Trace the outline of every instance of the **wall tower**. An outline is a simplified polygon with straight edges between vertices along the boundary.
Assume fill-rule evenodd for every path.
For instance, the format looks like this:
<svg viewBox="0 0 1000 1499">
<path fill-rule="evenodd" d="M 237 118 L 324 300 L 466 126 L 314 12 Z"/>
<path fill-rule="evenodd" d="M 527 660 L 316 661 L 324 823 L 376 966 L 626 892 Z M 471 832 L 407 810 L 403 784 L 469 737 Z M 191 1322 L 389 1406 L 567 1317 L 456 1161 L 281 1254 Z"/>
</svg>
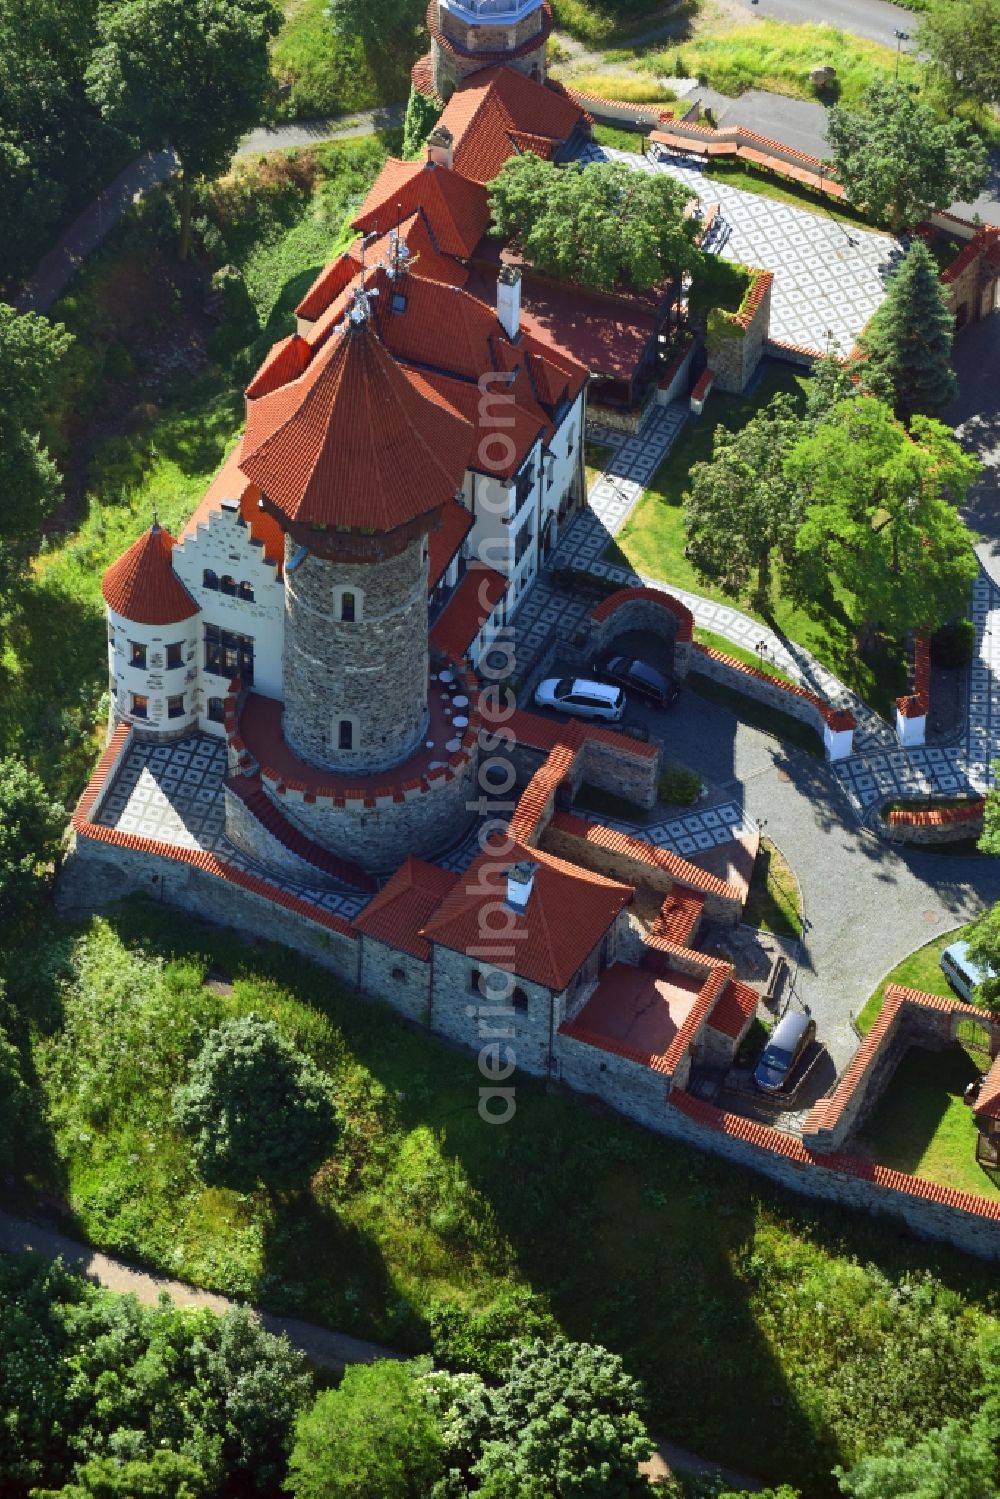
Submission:
<svg viewBox="0 0 1000 1499">
<path fill-rule="evenodd" d="M 431 59 L 434 92 L 445 102 L 462 81 L 482 69 L 500 64 L 507 65 L 539 82 L 544 82 L 546 75 L 546 50 L 553 23 L 552 12 L 548 0 L 429 0 L 428 25 L 432 40 Z"/>
</svg>

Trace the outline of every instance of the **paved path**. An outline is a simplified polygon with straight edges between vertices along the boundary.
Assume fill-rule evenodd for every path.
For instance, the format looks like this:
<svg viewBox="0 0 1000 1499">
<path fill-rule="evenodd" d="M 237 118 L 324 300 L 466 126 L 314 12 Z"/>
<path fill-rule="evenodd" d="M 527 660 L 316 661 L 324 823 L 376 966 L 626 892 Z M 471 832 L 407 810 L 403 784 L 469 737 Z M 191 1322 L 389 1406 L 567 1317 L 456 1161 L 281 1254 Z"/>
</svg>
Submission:
<svg viewBox="0 0 1000 1499">
<path fill-rule="evenodd" d="M 912 12 L 883 0 L 824 0 L 823 6 L 817 6 L 816 0 L 736 0 L 751 17 L 797 23 L 823 23 L 892 48 L 896 46 L 895 30 L 904 30 L 914 37 L 919 18 Z M 912 50 L 913 40 L 902 44 L 903 50 Z"/>
<path fill-rule="evenodd" d="M 63 293 L 79 267 L 121 221 L 136 202 L 156 186 L 168 180 L 178 165 L 172 151 L 167 150 L 138 156 L 86 207 L 42 260 L 32 278 L 14 302 L 17 311 L 47 312 Z M 401 124 L 406 106 L 396 103 L 380 109 L 317 121 L 297 122 L 252 132 L 238 147 L 237 156 L 314 144 L 327 139 L 360 137 Z"/>
<path fill-rule="evenodd" d="M 156 1306 L 164 1292 L 180 1307 L 205 1308 L 220 1316 L 240 1304 L 230 1298 L 201 1290 L 186 1283 L 136 1269 L 125 1262 L 103 1254 L 67 1236 L 0 1210 L 0 1252 L 15 1253 L 33 1252 L 50 1259 L 59 1258 L 72 1269 L 88 1277 L 112 1292 L 134 1295 L 142 1305 Z M 384 1358 L 401 1359 L 409 1356 L 384 1346 L 335 1332 L 306 1321 L 257 1312 L 264 1326 L 271 1332 L 285 1336 L 315 1364 L 337 1370 L 359 1363 L 370 1363 Z M 674 1469 L 703 1473 L 721 1472 L 734 1488 L 745 1488 L 756 1493 L 761 1487 L 756 1481 L 729 1469 L 718 1469 L 716 1465 L 671 1443 L 659 1442 L 657 1459 L 645 1466 L 652 1477 L 664 1476 Z"/>
</svg>

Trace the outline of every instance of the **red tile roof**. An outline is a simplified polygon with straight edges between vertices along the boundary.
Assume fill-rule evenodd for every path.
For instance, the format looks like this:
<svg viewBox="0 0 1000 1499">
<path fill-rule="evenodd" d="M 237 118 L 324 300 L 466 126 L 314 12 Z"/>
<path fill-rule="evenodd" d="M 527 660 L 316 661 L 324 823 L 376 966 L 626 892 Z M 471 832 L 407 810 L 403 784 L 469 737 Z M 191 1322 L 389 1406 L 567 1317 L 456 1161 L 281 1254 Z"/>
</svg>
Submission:
<svg viewBox="0 0 1000 1499">
<path fill-rule="evenodd" d="M 461 486 L 472 433 L 467 422 L 417 384 L 391 357 L 366 318 L 336 335 L 299 378 L 248 405 L 247 427 L 240 452 L 240 467 L 287 520 L 309 524 L 388 533 L 442 506 Z"/>
<path fill-rule="evenodd" d="M 430 954 L 430 946 L 421 933 L 422 928 L 455 886 L 460 876 L 410 855 L 353 922 L 354 928 L 363 934 L 426 961 Z"/>
<path fill-rule="evenodd" d="M 454 659 L 460 659 L 465 656 L 482 627 L 506 592 L 510 581 L 497 571 L 483 564 L 472 565 L 464 575 L 430 632 L 430 645 Z"/>
<path fill-rule="evenodd" d="M 467 258 L 488 228 L 490 217 L 486 188 L 480 183 L 470 180 L 457 171 L 425 161 L 403 161 L 389 157 L 353 221 L 354 226 L 365 231 L 376 230 L 383 235 L 395 225 L 398 216 L 407 217 L 422 209 L 439 248 L 444 254 Z"/>
<path fill-rule="evenodd" d="M 705 896 L 699 892 L 676 887 L 666 898 L 656 919 L 650 929 L 650 935 L 681 946 L 689 943 L 701 920 L 705 903 Z"/>
<path fill-rule="evenodd" d="M 586 118 L 584 112 L 558 84 L 540 84 L 509 67 L 499 66 L 477 72 L 454 91 L 439 122 L 454 135 L 454 167 L 467 177 L 484 184 L 491 183 L 506 160 L 520 149 L 513 136 L 536 138 L 530 149 L 538 151 L 544 143 L 551 147 L 569 139 Z"/>
<path fill-rule="evenodd" d="M 605 622 L 620 609 L 627 605 L 640 602 L 649 603 L 661 608 L 677 620 L 676 640 L 683 642 L 693 640 L 693 616 L 690 609 L 673 596 L 662 589 L 645 586 L 634 586 L 620 589 L 596 605 L 591 611 L 590 618 L 593 623 L 600 624 Z"/>
<path fill-rule="evenodd" d="M 428 541 L 429 547 L 428 590 L 432 591 L 440 581 L 453 558 L 474 524 L 473 516 L 457 499 L 451 499 L 441 510 L 439 525 L 429 533 Z"/>
<path fill-rule="evenodd" d="M 103 574 L 102 591 L 105 601 L 111 609 L 129 621 L 152 626 L 178 623 L 198 613 L 198 606 L 173 571 L 172 552 L 176 542 L 170 534 L 155 523 Z"/>
<path fill-rule="evenodd" d="M 302 374 L 309 362 L 312 352 L 309 345 L 297 333 L 275 343 L 244 392 L 250 398 L 255 398 L 266 394 Z"/>
<path fill-rule="evenodd" d="M 476 471 L 500 479 L 509 479 L 517 472 L 539 438 L 550 439 L 553 429 L 546 413 L 535 401 L 527 376 L 522 372 L 508 385 L 496 383 L 490 400 L 484 401 L 478 381 L 462 380 L 426 370 L 422 375 L 431 387 L 471 423 L 473 431 L 467 466 Z M 501 440 L 491 442 L 499 433 Z"/>
<path fill-rule="evenodd" d="M 709 1017 L 708 1023 L 711 1028 L 732 1038 L 737 1038 L 756 1013 L 759 997 L 755 990 L 738 980 L 732 979 L 723 991 Z"/>
<path fill-rule="evenodd" d="M 187 520 L 179 538 L 179 545 L 196 536 L 199 524 L 208 524 L 212 513 L 219 512 L 224 498 L 239 501 L 241 514 L 253 539 L 261 545 L 266 560 L 276 565 L 280 574 L 284 559 L 284 533 L 274 518 L 259 507 L 260 490 L 248 480 L 239 468 L 240 450 L 236 447 L 215 477 L 199 504 Z"/>
<path fill-rule="evenodd" d="M 994 1061 L 981 1086 L 973 1111 L 977 1118 L 984 1117 L 1000 1119 L 1000 1055 Z"/>
<path fill-rule="evenodd" d="M 676 883 L 703 893 L 742 903 L 743 893 L 739 888 L 694 865 L 679 855 L 618 830 L 566 811 L 556 811 L 551 824 L 552 830 L 591 844 L 604 851 L 647 864 L 668 874 Z"/>
<path fill-rule="evenodd" d="M 633 895 L 632 889 L 540 851 L 504 841 L 497 847 L 489 847 L 477 858 L 423 929 L 423 936 L 450 949 L 488 960 L 490 951 L 503 952 L 504 961 L 497 957 L 495 967 L 509 967 L 517 974 L 557 992 L 565 989 Z M 507 869 L 521 860 L 533 860 L 538 866 L 525 913 L 512 916 L 500 938 L 491 915 L 505 898 Z"/>
<path fill-rule="evenodd" d="M 297 316 L 313 322 L 351 284 L 357 273 L 357 263 L 348 253 L 328 263 L 315 279 L 296 309 Z"/>
</svg>

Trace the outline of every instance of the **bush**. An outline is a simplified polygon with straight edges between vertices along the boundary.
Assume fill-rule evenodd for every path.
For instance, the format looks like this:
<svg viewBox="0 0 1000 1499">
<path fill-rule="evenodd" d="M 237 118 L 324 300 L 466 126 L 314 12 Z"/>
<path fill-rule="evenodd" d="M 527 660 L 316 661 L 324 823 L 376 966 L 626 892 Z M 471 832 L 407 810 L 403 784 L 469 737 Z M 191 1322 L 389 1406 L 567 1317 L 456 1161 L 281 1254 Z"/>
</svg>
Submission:
<svg viewBox="0 0 1000 1499">
<path fill-rule="evenodd" d="M 971 620 L 963 619 L 945 625 L 931 636 L 931 658 L 934 665 L 943 668 L 959 669 L 968 666 L 972 660 L 975 647 L 976 635 L 975 626 Z"/>
<path fill-rule="evenodd" d="M 699 776 L 682 765 L 675 764 L 667 767 L 662 775 L 658 784 L 658 799 L 664 803 L 688 807 L 697 801 L 702 792 L 703 784 Z"/>
</svg>

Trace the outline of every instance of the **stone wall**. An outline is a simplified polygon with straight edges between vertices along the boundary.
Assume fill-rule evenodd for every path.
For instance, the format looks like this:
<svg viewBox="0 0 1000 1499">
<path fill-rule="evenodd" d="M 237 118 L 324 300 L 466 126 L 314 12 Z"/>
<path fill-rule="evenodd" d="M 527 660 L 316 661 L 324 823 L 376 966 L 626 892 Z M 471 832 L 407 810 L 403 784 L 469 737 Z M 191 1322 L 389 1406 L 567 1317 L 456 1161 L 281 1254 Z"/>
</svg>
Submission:
<svg viewBox="0 0 1000 1499">
<path fill-rule="evenodd" d="M 816 731 L 830 759 L 834 759 L 850 753 L 855 721 L 850 711 L 834 709 L 814 693 L 793 683 L 784 681 L 714 649 L 695 643 L 691 670 L 806 723 Z"/>
<path fill-rule="evenodd" d="M 714 388 L 727 392 L 740 394 L 745 390 L 753 377 L 764 351 L 769 332 L 771 295 L 773 273 L 753 269 L 750 282 L 739 309 L 732 313 L 715 310 L 711 316 L 706 343 L 707 361 L 714 373 Z"/>
<path fill-rule="evenodd" d="M 471 826 L 477 793 L 477 755 L 465 752 L 451 756 L 448 769 L 427 771 L 423 777 L 406 783 L 399 793 L 381 792 L 377 786 L 340 796 L 318 795 L 287 785 L 262 769 L 261 780 L 266 795 L 287 820 L 309 837 L 334 852 L 378 873 L 394 870 L 408 853 L 427 859 L 459 842 Z"/>
<path fill-rule="evenodd" d="M 247 805 L 227 787 L 224 787 L 225 821 L 226 834 L 235 846 L 268 869 L 278 871 L 309 887 L 320 888 L 334 886 L 334 880 L 315 865 L 300 857 L 274 834 L 263 826 Z"/>
<path fill-rule="evenodd" d="M 431 982 L 430 1027 L 436 1033 L 473 1050 L 494 1042 L 511 1049 L 519 1069 L 536 1076 L 545 1076 L 549 1071 L 550 1036 L 558 1024 L 566 1002 L 565 994 L 554 995 L 548 988 L 520 977 L 510 980 L 527 995 L 527 1008 L 501 1013 L 497 1002 L 486 996 L 473 983 L 473 972 L 508 971 L 505 963 L 489 962 L 489 955 L 497 956 L 497 940 L 484 933 L 483 956 L 473 958 L 440 946 L 435 947 Z"/>
<path fill-rule="evenodd" d="M 437 8 L 437 20 L 441 33 L 465 52 L 500 51 L 510 51 L 537 36 L 544 24 L 544 13 L 539 6 L 513 25 L 470 25 L 444 5 Z"/>
<path fill-rule="evenodd" d="M 556 1033 L 554 1075 L 566 1086 L 579 1093 L 594 1095 L 610 1103 L 615 1110 L 646 1126 L 664 1117 L 669 1086 L 666 1077 L 643 1064 L 594 1046 L 562 1031 Z"/>
<path fill-rule="evenodd" d="M 985 805 L 982 799 L 974 799 L 965 807 L 935 809 L 922 811 L 910 810 L 891 811 L 886 818 L 880 817 L 879 831 L 892 841 L 916 845 L 946 844 L 979 837 L 983 831 Z"/>
<path fill-rule="evenodd" d="M 619 746 L 608 744 L 596 739 L 588 739 L 576 765 L 582 769 L 581 779 L 591 785 L 628 800 L 641 807 L 652 809 L 656 804 L 663 757 L 658 748 L 655 756 L 632 754 Z"/>
<path fill-rule="evenodd" d="M 374 772 L 402 763 L 424 739 L 428 716 L 428 617 L 426 538 L 418 536 L 396 555 L 369 564 L 329 561 L 311 554 L 295 568 L 286 567 L 286 611 L 283 661 L 285 710 L 283 732 L 294 753 L 313 765 L 345 771 Z M 351 747 L 340 748 L 338 726 L 345 720 L 354 726 Z M 355 619 L 342 619 L 342 594 L 353 594 Z M 290 558 L 295 546 L 289 538 L 285 546 Z"/>
<path fill-rule="evenodd" d="M 345 931 L 345 924 L 331 917 L 328 922 L 307 915 L 305 903 L 234 870 L 226 878 L 212 871 L 220 862 L 202 854 L 205 867 L 189 862 L 191 851 L 177 849 L 173 857 L 77 834 L 57 882 L 57 906 L 61 914 L 78 918 L 138 892 L 209 922 L 241 931 L 252 937 L 276 942 L 303 954 L 348 982 L 357 983 L 360 948 L 359 940 Z"/>
<path fill-rule="evenodd" d="M 644 630 L 656 634 L 673 648 L 673 674 L 682 679 L 690 668 L 694 624 L 691 611 L 665 590 L 642 585 L 621 589 L 596 605 L 589 616 L 590 652 L 597 653 L 603 652 L 618 635 L 633 631 Z"/>
<path fill-rule="evenodd" d="M 363 991 L 384 1002 L 412 1021 L 427 1024 L 430 1011 L 430 963 L 409 953 L 401 952 L 368 935 L 360 937 L 360 962 L 359 985 Z"/>
</svg>

